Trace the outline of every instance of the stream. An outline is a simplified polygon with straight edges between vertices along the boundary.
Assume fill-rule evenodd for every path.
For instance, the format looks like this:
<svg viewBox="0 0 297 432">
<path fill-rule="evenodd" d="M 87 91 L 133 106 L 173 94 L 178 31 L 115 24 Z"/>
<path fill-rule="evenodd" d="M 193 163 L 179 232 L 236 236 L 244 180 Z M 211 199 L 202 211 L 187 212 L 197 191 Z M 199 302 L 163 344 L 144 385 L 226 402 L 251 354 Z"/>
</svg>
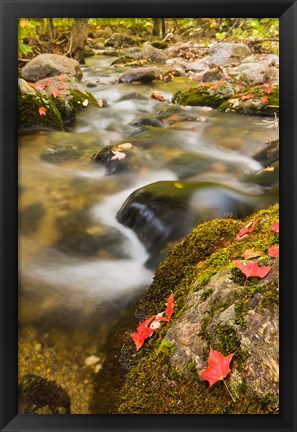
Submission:
<svg viewBox="0 0 297 432">
<path fill-rule="evenodd" d="M 221 186 L 237 192 L 241 204 L 253 197 L 265 204 L 265 193 L 256 185 L 245 180 L 263 168 L 252 156 L 265 147 L 265 143 L 278 138 L 278 130 L 267 128 L 261 118 L 221 112 L 203 107 L 187 107 L 164 118 L 159 115 L 171 106 L 150 98 L 153 90 L 159 91 L 169 100 L 174 92 L 193 85 L 193 81 L 184 77 L 177 77 L 171 82 L 155 81 L 149 84 L 117 84 L 117 78 L 128 69 L 108 67 L 116 57 L 100 55 L 88 58 L 84 66 L 82 83 L 95 83 L 87 89 L 99 100 L 107 100 L 108 106 L 104 108 L 89 107 L 79 114 L 74 122 L 67 126 L 67 132 L 49 131 L 29 131 L 19 136 L 19 249 L 20 297 L 19 320 L 21 327 L 36 326 L 40 340 L 43 334 L 55 331 L 67 334 L 67 346 L 78 349 L 75 359 L 80 365 L 88 355 L 99 355 L 104 369 L 104 360 L 109 350 L 108 337 L 127 309 L 151 283 L 154 273 L 154 265 L 145 265 L 150 259 L 150 252 L 138 231 L 119 221 L 116 216 L 126 200 L 134 191 L 157 182 L 175 182 L 178 194 L 181 182 L 200 182 L 208 186 L 195 198 L 207 208 L 210 201 L 214 199 L 224 208 L 225 202 Z M 129 169 L 110 174 L 104 166 L 91 161 L 92 155 L 102 147 L 129 142 L 138 149 L 138 157 Z M 58 145 L 71 147 L 73 155 L 62 160 L 51 158 L 49 149 Z M 161 208 L 159 222 L 153 217 L 151 231 L 161 221 L 165 210 Z M 84 410 L 74 398 L 73 410 Z M 47 373 L 49 377 L 58 377 L 53 369 Z M 68 382 L 69 394 L 76 393 Z M 192 221 L 184 229 L 190 231 Z"/>
</svg>

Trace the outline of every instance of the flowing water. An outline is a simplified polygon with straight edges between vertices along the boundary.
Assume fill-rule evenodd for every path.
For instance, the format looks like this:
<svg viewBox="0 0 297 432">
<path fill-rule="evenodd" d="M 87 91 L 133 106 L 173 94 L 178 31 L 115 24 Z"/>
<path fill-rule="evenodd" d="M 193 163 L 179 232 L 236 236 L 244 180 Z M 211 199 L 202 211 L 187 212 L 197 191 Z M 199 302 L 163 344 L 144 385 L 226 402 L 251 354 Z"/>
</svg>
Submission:
<svg viewBox="0 0 297 432">
<path fill-rule="evenodd" d="M 144 265 L 149 257 L 147 250 L 133 231 L 117 221 L 117 213 L 128 196 L 140 187 L 163 180 L 179 181 L 184 180 L 213 182 L 253 194 L 261 193 L 256 186 L 246 183 L 243 179 L 260 170 L 261 166 L 252 156 L 264 147 L 266 142 L 277 138 L 278 131 L 266 128 L 260 118 L 219 112 L 201 107 L 184 108 L 181 113 L 174 113 L 159 125 L 140 127 L 137 121 L 144 118 L 156 119 L 160 111 L 166 110 L 169 106 L 150 98 L 151 91 L 158 90 L 169 99 L 174 92 L 192 86 L 193 82 L 181 76 L 168 83 L 156 81 L 150 84 L 117 84 L 116 81 L 125 68 L 112 69 L 108 67 L 115 58 L 105 56 L 88 58 L 84 71 L 83 83 L 95 82 L 96 86 L 89 89 L 97 99 L 105 99 L 109 105 L 105 108 L 90 107 L 80 113 L 75 121 L 67 126 L 67 132 L 47 131 L 28 132 L 19 137 L 19 208 L 20 220 L 19 243 L 20 293 L 20 326 L 37 324 L 41 332 L 56 328 L 68 330 L 72 344 L 79 345 L 85 337 L 85 330 L 96 338 L 96 349 L 104 354 L 108 349 L 107 338 L 124 311 L 150 283 L 154 273 Z M 110 175 L 102 165 L 91 162 L 92 155 L 104 145 L 131 143 L 139 150 L 139 159 L 131 169 Z M 70 146 L 73 150 L 73 157 L 58 161 L 43 156 L 47 150 L 56 146 Z M 131 92 L 138 94 L 138 98 L 120 100 Z"/>
</svg>

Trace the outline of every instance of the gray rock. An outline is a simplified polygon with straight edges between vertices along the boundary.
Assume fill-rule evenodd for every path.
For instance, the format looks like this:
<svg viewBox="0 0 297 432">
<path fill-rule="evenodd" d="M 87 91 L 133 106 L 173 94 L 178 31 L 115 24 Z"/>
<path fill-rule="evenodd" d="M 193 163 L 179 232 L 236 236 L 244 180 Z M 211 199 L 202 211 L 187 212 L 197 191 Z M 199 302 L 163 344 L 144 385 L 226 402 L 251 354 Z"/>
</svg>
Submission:
<svg viewBox="0 0 297 432">
<path fill-rule="evenodd" d="M 158 78 L 161 72 L 160 70 L 155 67 L 144 67 L 146 68 L 141 68 L 133 69 L 130 71 L 124 74 L 119 78 L 119 82 L 121 83 L 142 82 L 150 82 Z"/>
<path fill-rule="evenodd" d="M 268 54 L 263 61 L 264 62 L 266 66 L 279 66 L 279 56 L 274 54 Z"/>
<path fill-rule="evenodd" d="M 18 86 L 21 93 L 24 94 L 36 95 L 36 91 L 23 79 L 22 78 L 18 79 Z"/>
<path fill-rule="evenodd" d="M 154 63 L 165 63 L 168 57 L 164 53 L 163 51 L 150 45 L 149 43 L 145 42 L 143 46 L 142 53 L 141 52 L 142 58 L 147 59 Z"/>
<path fill-rule="evenodd" d="M 240 64 L 243 60 L 243 59 L 251 55 L 251 52 L 247 45 L 243 43 L 222 43 L 213 44 L 209 49 L 208 53 L 210 57 L 211 62 L 217 65 L 225 65 L 235 63 Z"/>
<path fill-rule="evenodd" d="M 105 46 L 108 47 L 118 47 L 127 46 L 135 44 L 135 40 L 129 36 L 125 35 L 126 34 L 115 33 L 114 35 L 108 38 L 105 42 Z"/>
<path fill-rule="evenodd" d="M 199 373 L 207 367 L 205 359 L 205 351 L 209 348 L 201 333 L 206 319 L 208 317 L 207 331 L 215 345 L 219 340 L 219 330 L 223 328 L 230 329 L 238 340 L 240 348 L 245 353 L 246 358 L 241 368 L 231 372 L 230 383 L 233 391 L 236 392 L 236 388 L 241 382 L 245 382 L 249 390 L 254 392 L 261 397 L 269 393 L 278 398 L 279 390 L 279 377 L 278 358 L 279 348 L 278 309 L 272 306 L 268 308 L 261 305 L 265 295 L 259 295 L 257 301 L 250 302 L 244 318 L 246 327 L 241 327 L 236 321 L 236 306 L 245 296 L 245 291 L 231 279 L 231 270 L 223 270 L 211 278 L 210 282 L 201 290 L 190 294 L 188 298 L 188 309 L 171 327 L 168 331 L 165 338 L 175 345 L 175 349 L 169 361 L 182 372 L 189 361 L 194 361 Z M 274 280 L 278 280 L 278 269 L 276 261 L 273 266 L 275 267 Z M 272 281 L 265 278 L 262 283 L 268 283 Z M 221 311 L 218 313 L 212 313 L 217 309 Z M 227 307 L 220 309 L 223 304 Z"/>
<path fill-rule="evenodd" d="M 78 61 L 74 59 L 71 59 L 65 56 L 54 54 L 40 54 L 29 62 L 25 66 L 22 71 L 22 76 L 25 80 L 33 82 L 40 80 L 44 78 L 50 77 L 63 74 L 67 74 L 75 76 L 78 80 L 82 78 L 82 72 Z"/>
<path fill-rule="evenodd" d="M 234 68 L 232 72 L 232 76 L 234 73 L 237 75 L 237 79 L 239 82 L 243 82 L 249 85 L 253 85 L 262 84 L 264 81 L 264 72 L 266 68 L 266 66 L 262 63 L 244 63 Z"/>
<path fill-rule="evenodd" d="M 271 84 L 278 84 L 279 82 L 279 70 L 277 67 L 273 66 L 270 66 L 265 70 L 264 75 L 264 82 L 268 82 Z"/>
</svg>

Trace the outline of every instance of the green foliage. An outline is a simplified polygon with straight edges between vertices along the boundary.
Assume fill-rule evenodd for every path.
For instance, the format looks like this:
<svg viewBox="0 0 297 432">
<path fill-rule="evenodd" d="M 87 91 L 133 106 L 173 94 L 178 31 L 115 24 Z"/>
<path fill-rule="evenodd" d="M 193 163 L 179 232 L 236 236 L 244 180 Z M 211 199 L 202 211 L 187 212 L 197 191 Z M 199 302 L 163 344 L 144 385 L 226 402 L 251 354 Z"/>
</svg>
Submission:
<svg viewBox="0 0 297 432">
<path fill-rule="evenodd" d="M 37 28 L 41 24 L 37 21 L 32 19 L 26 19 L 22 18 L 19 20 L 18 31 L 18 54 L 21 58 L 24 54 L 25 56 L 29 53 L 32 52 L 32 47 L 26 43 L 29 37 L 36 36 L 36 32 Z"/>
</svg>

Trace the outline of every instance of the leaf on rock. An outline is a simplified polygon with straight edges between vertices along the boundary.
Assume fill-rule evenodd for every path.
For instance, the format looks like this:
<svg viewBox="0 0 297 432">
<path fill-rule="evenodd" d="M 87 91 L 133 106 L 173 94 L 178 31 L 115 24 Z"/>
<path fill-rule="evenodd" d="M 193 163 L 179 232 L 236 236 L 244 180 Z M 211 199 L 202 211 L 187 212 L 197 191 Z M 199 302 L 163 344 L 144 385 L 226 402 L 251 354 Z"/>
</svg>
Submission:
<svg viewBox="0 0 297 432">
<path fill-rule="evenodd" d="M 268 253 L 270 257 L 277 258 L 279 255 L 279 247 L 277 246 L 273 246 L 268 249 Z"/>
<path fill-rule="evenodd" d="M 261 256 L 263 255 L 263 252 L 259 251 L 256 251 L 252 249 L 248 249 L 244 252 L 243 256 L 245 259 L 249 259 Z"/>
<path fill-rule="evenodd" d="M 131 334 L 132 340 L 134 341 L 137 351 L 141 348 L 145 340 L 150 337 L 154 333 L 154 329 L 148 327 L 151 322 L 155 319 L 155 315 L 153 315 L 153 316 L 144 321 L 138 324 L 137 333 L 135 332 Z"/>
<path fill-rule="evenodd" d="M 272 226 L 272 230 L 276 232 L 277 233 L 279 233 L 279 222 L 275 222 Z"/>
<path fill-rule="evenodd" d="M 175 294 L 171 293 L 168 298 L 167 303 L 166 311 L 165 312 L 168 318 L 168 322 L 170 320 L 173 313 L 174 301 L 174 295 Z"/>
<path fill-rule="evenodd" d="M 236 238 L 240 238 L 246 234 L 249 234 L 255 230 L 255 227 L 259 220 L 257 219 L 250 223 L 243 228 L 236 234 Z"/>
<path fill-rule="evenodd" d="M 183 185 L 179 182 L 175 182 L 174 184 L 174 188 L 175 187 L 179 189 L 183 189 Z"/>
<path fill-rule="evenodd" d="M 118 160 L 120 161 L 125 159 L 126 158 L 126 154 L 122 152 L 117 151 L 113 151 L 111 152 L 115 155 L 110 159 L 113 160 Z"/>
<path fill-rule="evenodd" d="M 263 103 L 267 103 L 268 101 L 268 97 L 267 96 L 263 96 L 261 99 L 261 100 Z"/>
<path fill-rule="evenodd" d="M 45 116 L 47 111 L 45 107 L 39 107 L 39 114 L 40 116 L 44 115 Z"/>
<path fill-rule="evenodd" d="M 43 90 L 48 86 L 45 84 L 36 84 L 35 87 L 36 90 Z"/>
<path fill-rule="evenodd" d="M 234 353 L 224 356 L 220 352 L 215 350 L 210 347 L 210 353 L 208 359 L 208 367 L 202 372 L 200 374 L 205 380 L 209 381 L 210 386 L 211 386 L 220 380 L 223 380 L 231 371 L 229 366 L 232 359 Z"/>
<path fill-rule="evenodd" d="M 62 94 L 58 91 L 53 91 L 52 94 L 54 97 L 55 98 L 62 96 L 60 95 Z"/>
<path fill-rule="evenodd" d="M 241 261 L 235 260 L 234 262 L 236 267 L 242 271 L 242 272 L 246 277 L 245 285 L 246 285 L 247 279 L 250 277 L 258 277 L 263 278 L 267 276 L 271 269 L 271 266 L 265 266 L 259 267 L 257 262 L 255 261 L 250 261 L 249 263 L 245 264 Z"/>
<path fill-rule="evenodd" d="M 247 94 L 243 96 L 242 95 L 241 100 L 248 100 L 253 98 L 256 96 L 253 94 Z"/>
</svg>

